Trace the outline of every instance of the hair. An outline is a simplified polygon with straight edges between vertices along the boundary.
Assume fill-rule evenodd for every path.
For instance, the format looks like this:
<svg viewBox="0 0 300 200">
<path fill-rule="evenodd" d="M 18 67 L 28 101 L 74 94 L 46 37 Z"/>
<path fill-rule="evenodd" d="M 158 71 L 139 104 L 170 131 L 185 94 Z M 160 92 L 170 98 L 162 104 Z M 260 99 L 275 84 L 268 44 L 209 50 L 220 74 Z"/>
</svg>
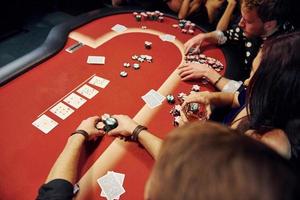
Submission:
<svg viewBox="0 0 300 200">
<path fill-rule="evenodd" d="M 281 23 L 285 22 L 288 17 L 289 12 L 290 8 L 289 0 L 241 0 L 241 6 L 250 10 L 256 9 L 258 15 L 260 19 L 264 22 L 270 21 L 273 20 L 277 20 L 278 23 Z"/>
<path fill-rule="evenodd" d="M 285 159 L 263 144 L 247 136 L 238 134 L 233 130 L 219 124 L 208 122 L 204 123 L 198 122 L 194 122 L 176 129 L 168 135 L 161 148 L 160 154 L 151 174 L 149 181 L 149 199 L 152 200 L 214 200 L 218 199 L 227 200 L 241 199 L 246 200 L 290 200 L 299 198 L 298 180 Z"/>
<path fill-rule="evenodd" d="M 260 65 L 251 80 L 248 87 L 248 111 L 250 127 L 251 128 L 262 134 L 271 129 L 282 129 L 287 135 L 292 145 L 292 148 L 299 144 L 298 140 L 300 132 L 300 77 L 300 59 L 299 55 L 300 43 L 300 32 L 295 32 L 293 33 L 285 34 L 266 41 L 262 49 L 262 57 Z"/>
</svg>

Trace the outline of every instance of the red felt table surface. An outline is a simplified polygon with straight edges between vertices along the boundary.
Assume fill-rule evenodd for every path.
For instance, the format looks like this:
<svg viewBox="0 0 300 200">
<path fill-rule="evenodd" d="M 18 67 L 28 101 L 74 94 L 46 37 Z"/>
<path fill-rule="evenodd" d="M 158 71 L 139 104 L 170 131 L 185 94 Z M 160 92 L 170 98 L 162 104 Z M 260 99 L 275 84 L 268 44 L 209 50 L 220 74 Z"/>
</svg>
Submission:
<svg viewBox="0 0 300 200">
<path fill-rule="evenodd" d="M 145 33 L 127 33 L 115 37 L 95 49 L 85 45 L 72 54 L 63 50 L 31 70 L 0 88 L 0 105 L 1 123 L 0 146 L 0 191 L 1 199 L 34 199 L 40 186 L 45 180 L 51 168 L 62 149 L 70 133 L 75 130 L 79 123 L 87 117 L 105 113 L 116 114 L 126 114 L 132 117 L 145 105 L 141 97 L 151 89 L 157 90 L 180 63 L 182 59 L 181 53 L 177 46 L 169 42 L 162 42 L 158 36 Z M 153 165 L 153 160 L 148 153 L 137 145 L 130 145 L 126 153 L 111 170 L 125 174 L 124 187 L 126 191 L 120 199 L 142 199 L 145 182 Z M 175 19 L 166 17 L 163 23 L 150 21 L 136 22 L 131 14 L 119 14 L 101 18 L 81 27 L 76 31 L 95 39 L 110 31 L 110 28 L 116 24 L 121 24 L 127 27 L 140 27 L 145 24 L 149 28 L 174 35 L 183 43 L 193 36 L 181 33 L 178 29 L 173 29 L 172 24 L 177 23 Z M 89 100 L 66 119 L 62 120 L 49 111 L 49 107 L 60 101 L 63 97 L 94 74 L 111 81 L 107 87 L 103 89 L 92 86 L 100 92 L 95 97 Z M 165 101 L 148 126 L 150 131 L 163 138 L 173 127 L 172 122 L 173 118 L 169 113 L 172 106 Z M 86 150 L 85 159 L 81 163 L 80 178 L 112 142 L 115 138 L 105 137 L 92 152 Z M 44 134 L 31 124 L 44 112 L 48 116 L 60 124 L 48 133 Z M 153 56 L 153 63 L 142 62 L 139 71 L 132 68 L 125 69 L 122 63 L 127 62 L 134 63 L 130 57 L 134 54 L 144 54 Z M 107 57 L 105 65 L 91 65 L 86 63 L 88 55 L 99 55 Z M 216 48 L 212 48 L 203 53 L 209 56 L 217 58 L 226 66 L 225 58 L 221 50 Z M 174 92 L 175 96 L 180 92 L 190 93 L 192 83 L 181 82 Z M 91 194 L 84 199 L 100 199 L 100 188 L 93 185 L 91 189 Z M 151 50 L 144 49 L 144 40 L 150 41 L 154 44 Z M 118 74 L 123 70 L 128 71 L 128 77 L 123 78 Z M 67 47 L 77 42 L 69 38 L 65 47 Z M 203 85 L 202 90 L 213 90 Z M 96 183 L 97 177 L 93 177 Z"/>
</svg>

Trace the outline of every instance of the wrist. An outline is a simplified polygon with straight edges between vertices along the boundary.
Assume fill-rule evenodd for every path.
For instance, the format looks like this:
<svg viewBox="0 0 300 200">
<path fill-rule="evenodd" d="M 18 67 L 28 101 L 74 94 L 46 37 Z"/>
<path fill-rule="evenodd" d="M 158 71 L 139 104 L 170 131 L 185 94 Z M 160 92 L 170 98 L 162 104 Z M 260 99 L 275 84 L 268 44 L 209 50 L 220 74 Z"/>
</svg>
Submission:
<svg viewBox="0 0 300 200">
<path fill-rule="evenodd" d="M 140 133 L 144 130 L 147 130 L 147 127 L 141 125 L 137 125 L 135 129 L 133 131 L 131 135 L 130 139 L 135 142 L 138 142 L 138 138 Z"/>
<path fill-rule="evenodd" d="M 70 137 L 78 137 L 79 139 L 79 137 L 83 139 L 83 141 L 88 141 L 89 140 L 89 136 L 88 132 L 87 132 L 84 130 L 76 130 L 75 132 L 71 133 Z"/>
</svg>

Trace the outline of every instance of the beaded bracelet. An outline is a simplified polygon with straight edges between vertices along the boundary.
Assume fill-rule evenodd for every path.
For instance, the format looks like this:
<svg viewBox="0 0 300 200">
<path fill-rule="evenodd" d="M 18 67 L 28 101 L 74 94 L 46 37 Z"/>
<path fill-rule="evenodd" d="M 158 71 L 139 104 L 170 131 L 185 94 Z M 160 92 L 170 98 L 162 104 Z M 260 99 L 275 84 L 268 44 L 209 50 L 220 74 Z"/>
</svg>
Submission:
<svg viewBox="0 0 300 200">
<path fill-rule="evenodd" d="M 137 142 L 138 142 L 138 137 L 139 133 L 143 130 L 147 130 L 147 127 L 140 125 L 138 125 L 134 130 L 130 138 L 132 141 Z"/>
<path fill-rule="evenodd" d="M 86 131 L 82 130 L 77 130 L 71 134 L 71 136 L 75 134 L 80 134 L 84 136 L 85 137 L 85 141 L 88 141 L 89 137 L 89 135 Z"/>
</svg>

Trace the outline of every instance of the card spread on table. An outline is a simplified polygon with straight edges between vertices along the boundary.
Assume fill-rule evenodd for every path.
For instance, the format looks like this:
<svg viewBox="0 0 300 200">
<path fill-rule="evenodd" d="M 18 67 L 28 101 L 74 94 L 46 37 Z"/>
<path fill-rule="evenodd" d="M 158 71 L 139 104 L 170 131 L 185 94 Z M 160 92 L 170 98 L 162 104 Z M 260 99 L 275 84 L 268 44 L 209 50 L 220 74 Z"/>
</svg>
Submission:
<svg viewBox="0 0 300 200">
<path fill-rule="evenodd" d="M 68 97 L 63 100 L 63 101 L 67 103 L 73 107 L 77 109 L 83 105 L 87 100 L 74 93 L 71 93 Z"/>
<path fill-rule="evenodd" d="M 87 63 L 90 64 L 105 64 L 105 57 L 103 56 L 88 56 Z"/>
<path fill-rule="evenodd" d="M 65 119 L 73 113 L 74 111 L 73 109 L 61 102 L 60 102 L 52 108 L 49 110 L 53 113 L 59 117 L 64 120 Z"/>
<path fill-rule="evenodd" d="M 98 179 L 97 178 L 97 182 L 101 188 L 103 193 L 104 193 L 105 197 L 109 200 L 119 199 L 121 194 L 122 195 L 125 191 L 125 190 L 122 185 L 124 180 L 125 175 L 123 174 L 112 172 L 108 172 L 108 173 Z"/>
<path fill-rule="evenodd" d="M 119 33 L 123 32 L 127 30 L 127 27 L 124 26 L 119 24 L 117 24 L 110 29 L 116 32 Z"/>
<path fill-rule="evenodd" d="M 111 171 L 106 172 L 109 174 L 112 173 L 118 181 L 120 184 L 122 186 L 124 182 L 125 176 L 125 174 L 115 172 Z M 103 190 L 102 189 L 100 196 L 105 197 L 106 197 L 106 196 Z M 120 195 L 115 198 L 115 199 L 119 199 L 120 197 Z"/>
<path fill-rule="evenodd" d="M 58 123 L 46 115 L 44 113 L 43 115 L 33 122 L 32 124 L 46 134 L 48 133 L 54 128 L 58 125 Z"/>
<path fill-rule="evenodd" d="M 165 35 L 161 35 L 159 36 L 162 41 L 166 41 L 171 42 L 175 41 L 176 37 L 173 35 L 167 34 L 163 34 Z"/>
<path fill-rule="evenodd" d="M 85 84 L 86 85 L 84 85 L 76 91 L 80 94 L 89 99 L 93 98 L 95 95 L 99 93 L 99 91 Z"/>
<path fill-rule="evenodd" d="M 94 85 L 101 88 L 105 88 L 109 83 L 110 81 L 106 79 L 96 76 L 94 76 L 89 82 L 89 84 Z"/>
<path fill-rule="evenodd" d="M 142 97 L 142 98 L 145 102 L 150 108 L 154 108 L 162 104 L 162 101 L 166 98 L 158 92 L 152 89 L 148 92 L 148 93 L 143 96 Z"/>
</svg>

